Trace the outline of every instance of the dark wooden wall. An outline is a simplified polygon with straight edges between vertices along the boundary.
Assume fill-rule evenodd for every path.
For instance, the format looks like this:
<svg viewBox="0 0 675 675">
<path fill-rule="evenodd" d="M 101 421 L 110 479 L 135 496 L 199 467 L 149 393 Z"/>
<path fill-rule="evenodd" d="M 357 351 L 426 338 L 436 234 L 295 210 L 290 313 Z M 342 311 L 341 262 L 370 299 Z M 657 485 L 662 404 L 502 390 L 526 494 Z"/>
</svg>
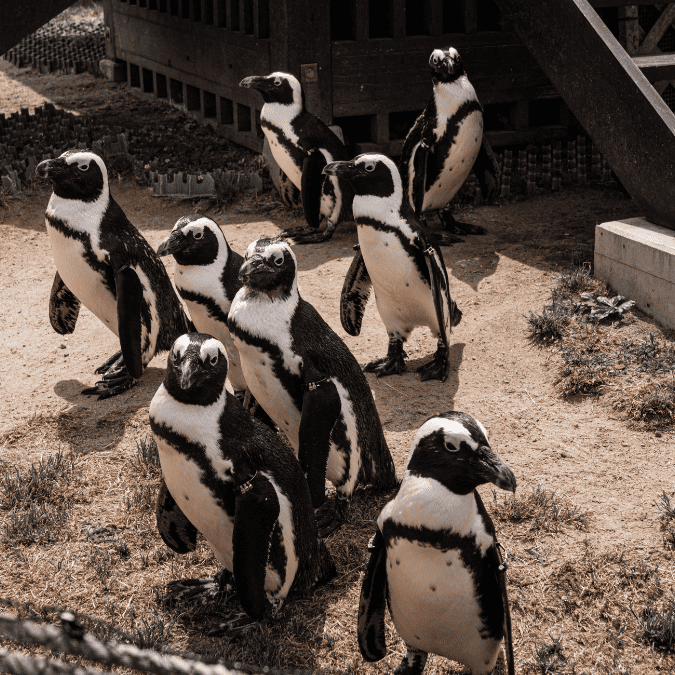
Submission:
<svg viewBox="0 0 675 675">
<path fill-rule="evenodd" d="M 493 0 L 106 0 L 106 19 L 109 29 L 108 56 L 127 62 L 129 84 L 148 93 L 165 98 L 218 129 L 224 135 L 251 148 L 260 149 L 263 138 L 256 123 L 262 103 L 256 91 L 238 89 L 238 82 L 248 75 L 282 71 L 291 72 L 303 82 L 308 108 L 328 123 L 338 123 L 358 151 L 377 150 L 396 155 L 416 115 L 423 109 L 432 91 L 427 66 L 433 48 L 455 46 L 461 53 L 469 76 L 486 110 L 486 132 L 493 145 L 515 144 L 566 133 L 566 108 L 524 45 L 510 28 Z"/>
</svg>

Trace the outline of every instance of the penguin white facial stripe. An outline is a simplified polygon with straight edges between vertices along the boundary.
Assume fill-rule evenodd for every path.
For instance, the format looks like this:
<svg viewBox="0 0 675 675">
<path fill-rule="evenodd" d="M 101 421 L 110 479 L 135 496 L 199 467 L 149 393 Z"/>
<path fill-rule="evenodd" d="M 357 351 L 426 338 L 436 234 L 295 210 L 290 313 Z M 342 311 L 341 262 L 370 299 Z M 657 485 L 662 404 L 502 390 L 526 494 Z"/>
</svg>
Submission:
<svg viewBox="0 0 675 675">
<path fill-rule="evenodd" d="M 416 435 L 412 450 L 409 455 L 409 459 L 420 440 L 439 429 L 443 430 L 445 437 L 449 439 L 461 439 L 468 443 L 473 450 L 477 449 L 480 444 L 475 441 L 467 428 L 457 420 L 450 420 L 439 417 L 426 421 L 418 431 Z"/>
<path fill-rule="evenodd" d="M 193 221 L 188 225 L 182 228 L 182 231 L 187 234 L 193 235 L 197 234 L 199 239 L 202 235 L 203 237 L 203 232 L 206 226 L 202 221 Z"/>
<path fill-rule="evenodd" d="M 191 342 L 189 336 L 186 334 L 181 336 L 176 340 L 174 344 L 173 351 L 174 355 L 182 358 L 186 350 L 189 346 Z"/>
<path fill-rule="evenodd" d="M 223 344 L 215 338 L 207 339 L 201 346 L 200 351 L 200 359 L 204 362 L 212 360 L 213 358 L 217 359 L 221 357 L 227 358 L 226 350 Z"/>
<path fill-rule="evenodd" d="M 266 578 L 266 588 L 272 592 L 275 597 L 286 598 L 296 574 L 299 564 L 294 548 L 293 507 L 290 501 L 273 478 L 268 472 L 260 472 L 272 485 L 277 495 L 279 503 L 280 511 L 278 519 L 278 523 L 281 531 L 282 544 L 286 554 L 286 561 L 285 577 L 282 584 L 276 588 L 272 588 L 268 587 Z"/>
<path fill-rule="evenodd" d="M 64 153 L 60 156 L 65 159 L 66 163 L 69 165 L 76 163 L 80 166 L 84 164 L 88 165 L 93 160 L 98 166 L 104 178 L 104 184 L 108 185 L 108 178 L 107 169 L 102 159 L 97 155 L 95 153 L 78 151 L 74 153 Z"/>
</svg>

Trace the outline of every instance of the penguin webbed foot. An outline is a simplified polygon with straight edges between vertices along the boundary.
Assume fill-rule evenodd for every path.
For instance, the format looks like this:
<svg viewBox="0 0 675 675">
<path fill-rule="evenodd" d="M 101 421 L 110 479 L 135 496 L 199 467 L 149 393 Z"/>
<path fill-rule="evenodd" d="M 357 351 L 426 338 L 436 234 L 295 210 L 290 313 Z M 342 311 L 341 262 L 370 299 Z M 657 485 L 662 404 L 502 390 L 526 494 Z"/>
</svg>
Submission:
<svg viewBox="0 0 675 675">
<path fill-rule="evenodd" d="M 440 342 L 432 360 L 416 369 L 416 372 L 420 374 L 420 380 L 424 382 L 428 380 L 435 379 L 445 382 L 449 374 L 450 366 L 448 355 L 448 350 L 443 343 Z"/>
<path fill-rule="evenodd" d="M 296 237 L 303 237 L 309 235 L 316 234 L 316 229 L 308 225 L 305 225 L 297 227 L 291 228 L 282 231 L 279 236 L 283 238 L 295 240 Z"/>
<path fill-rule="evenodd" d="M 121 349 L 110 357 L 93 372 L 96 374 L 104 374 L 116 366 L 121 360 L 121 364 L 124 365 Z"/>
<path fill-rule="evenodd" d="M 420 675 L 423 671 L 427 661 L 428 653 L 421 650 L 408 647 L 406 654 L 401 662 L 394 672 L 394 675 Z"/>
<path fill-rule="evenodd" d="M 129 374 L 124 367 L 116 371 L 108 370 L 101 380 L 97 382 L 93 387 L 87 387 L 80 392 L 84 395 L 97 395 L 99 400 L 106 399 L 126 391 L 135 385 L 138 381 Z"/>
<path fill-rule="evenodd" d="M 171 581 L 166 586 L 166 594 L 162 602 L 168 606 L 173 606 L 198 599 L 203 605 L 212 600 L 218 600 L 234 590 L 233 573 L 223 568 L 212 578 L 190 578 Z"/>
<path fill-rule="evenodd" d="M 484 227 L 477 225 L 456 220 L 449 205 L 438 211 L 438 217 L 445 232 L 436 235 L 440 242 L 443 238 L 452 238 L 452 235 L 484 235 L 487 231 Z M 457 241 L 451 243 L 458 243 Z M 458 241 L 464 241 L 460 239 Z"/>
<path fill-rule="evenodd" d="M 227 621 L 214 624 L 207 630 L 207 637 L 222 637 L 233 636 L 255 625 L 259 622 L 242 612 L 237 614 L 231 619 Z M 265 618 L 260 623 L 263 624 L 267 622 Z"/>
<path fill-rule="evenodd" d="M 364 368 L 364 372 L 370 372 L 375 373 L 378 378 L 394 374 L 401 374 L 405 372 L 407 367 L 404 360 L 407 355 L 403 348 L 403 340 L 391 339 L 390 338 L 388 352 L 386 356 L 368 363 Z"/>
<path fill-rule="evenodd" d="M 341 527 L 345 521 L 350 507 L 351 499 L 336 492 L 334 499 L 324 502 L 321 506 L 316 509 L 315 514 L 319 535 L 323 539 L 329 536 Z"/>
</svg>

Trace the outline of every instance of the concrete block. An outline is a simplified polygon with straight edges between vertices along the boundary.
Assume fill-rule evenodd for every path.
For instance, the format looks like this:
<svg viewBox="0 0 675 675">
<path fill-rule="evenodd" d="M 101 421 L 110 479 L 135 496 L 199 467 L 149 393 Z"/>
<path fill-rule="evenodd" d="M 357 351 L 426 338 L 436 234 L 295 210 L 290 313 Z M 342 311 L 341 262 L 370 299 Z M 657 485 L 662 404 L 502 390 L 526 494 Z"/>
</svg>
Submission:
<svg viewBox="0 0 675 675">
<path fill-rule="evenodd" d="M 99 61 L 99 68 L 104 77 L 109 80 L 115 82 L 125 82 L 127 78 L 127 71 L 126 64 L 117 62 L 111 59 L 103 59 Z"/>
<path fill-rule="evenodd" d="M 624 220 L 602 223 L 596 227 L 594 265 L 595 263 L 595 276 L 610 284 L 618 293 L 634 301 L 641 310 L 667 327 L 675 329 L 675 231 L 655 225 L 642 218 L 632 218 Z"/>
</svg>

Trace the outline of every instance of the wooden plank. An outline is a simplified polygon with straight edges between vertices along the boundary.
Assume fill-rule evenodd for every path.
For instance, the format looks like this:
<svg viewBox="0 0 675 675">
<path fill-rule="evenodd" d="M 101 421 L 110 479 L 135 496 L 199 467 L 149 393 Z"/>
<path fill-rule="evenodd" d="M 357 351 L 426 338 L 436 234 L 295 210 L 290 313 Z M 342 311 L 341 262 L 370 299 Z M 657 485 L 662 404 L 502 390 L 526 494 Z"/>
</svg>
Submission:
<svg viewBox="0 0 675 675">
<path fill-rule="evenodd" d="M 675 229 L 675 165 L 672 160 L 675 155 L 675 116 L 601 20 L 586 0 L 501 0 L 497 1 L 503 12 L 507 14 L 518 32 L 576 117 L 606 158 L 624 186 L 645 212 L 651 222 Z"/>
<path fill-rule="evenodd" d="M 623 7 L 629 4 L 632 5 L 654 5 L 656 0 L 590 0 L 590 5 L 595 8 L 618 7 Z M 675 3 L 675 0 L 659 0 L 660 4 L 670 4 Z"/>
<path fill-rule="evenodd" d="M 428 60 L 433 47 L 440 40 L 432 38 L 416 39 L 409 38 L 404 41 L 382 41 L 377 47 L 373 44 L 368 57 L 364 59 L 361 43 L 334 43 L 332 64 L 333 72 L 333 116 L 338 117 L 353 115 L 416 110 L 424 107 L 432 92 L 431 81 L 428 75 Z M 460 49 L 466 71 L 482 102 L 489 103 L 519 100 L 555 94 L 553 88 L 525 46 L 521 45 L 489 46 Z M 442 44 L 454 44 L 444 40 Z"/>
<path fill-rule="evenodd" d="M 634 57 L 633 61 L 650 82 L 655 82 L 665 80 L 675 80 L 675 54 L 661 54 L 661 55 Z"/>
<path fill-rule="evenodd" d="M 640 42 L 640 28 L 638 20 L 638 8 L 635 4 L 618 9 L 619 27 L 619 40 L 622 45 L 629 55 L 634 55 L 639 48 Z"/>
<path fill-rule="evenodd" d="M 168 65 L 177 74 L 175 79 L 185 80 L 186 75 L 237 88 L 243 78 L 254 73 L 270 73 L 269 46 L 268 41 L 255 41 L 251 36 L 241 36 L 209 26 L 171 21 L 166 25 L 154 20 L 162 15 L 151 13 L 143 17 L 115 12 L 116 27 L 115 46 L 118 58 L 129 59 L 139 64 L 139 56 L 154 64 Z M 188 26 L 193 30 L 186 30 Z"/>
<path fill-rule="evenodd" d="M 368 0 L 354 0 L 354 13 L 355 29 L 354 29 L 356 40 L 367 40 L 369 36 L 369 11 Z"/>
<path fill-rule="evenodd" d="M 432 36 L 438 36 L 442 34 L 443 30 L 443 0 L 426 0 L 425 15 L 425 21 L 427 25 L 428 34 Z"/>
<path fill-rule="evenodd" d="M 477 32 L 477 0 L 460 0 L 464 21 L 464 29 L 466 34 L 471 34 Z"/>
<path fill-rule="evenodd" d="M 675 19 L 675 4 L 666 7 L 648 33 L 636 53 L 637 56 L 650 55 L 657 46 L 658 43 L 667 29 Z"/>
<path fill-rule="evenodd" d="M 406 34 L 406 11 L 405 0 L 390 0 L 389 7 L 389 16 L 391 36 L 392 38 L 397 39 L 404 38 Z"/>
</svg>

